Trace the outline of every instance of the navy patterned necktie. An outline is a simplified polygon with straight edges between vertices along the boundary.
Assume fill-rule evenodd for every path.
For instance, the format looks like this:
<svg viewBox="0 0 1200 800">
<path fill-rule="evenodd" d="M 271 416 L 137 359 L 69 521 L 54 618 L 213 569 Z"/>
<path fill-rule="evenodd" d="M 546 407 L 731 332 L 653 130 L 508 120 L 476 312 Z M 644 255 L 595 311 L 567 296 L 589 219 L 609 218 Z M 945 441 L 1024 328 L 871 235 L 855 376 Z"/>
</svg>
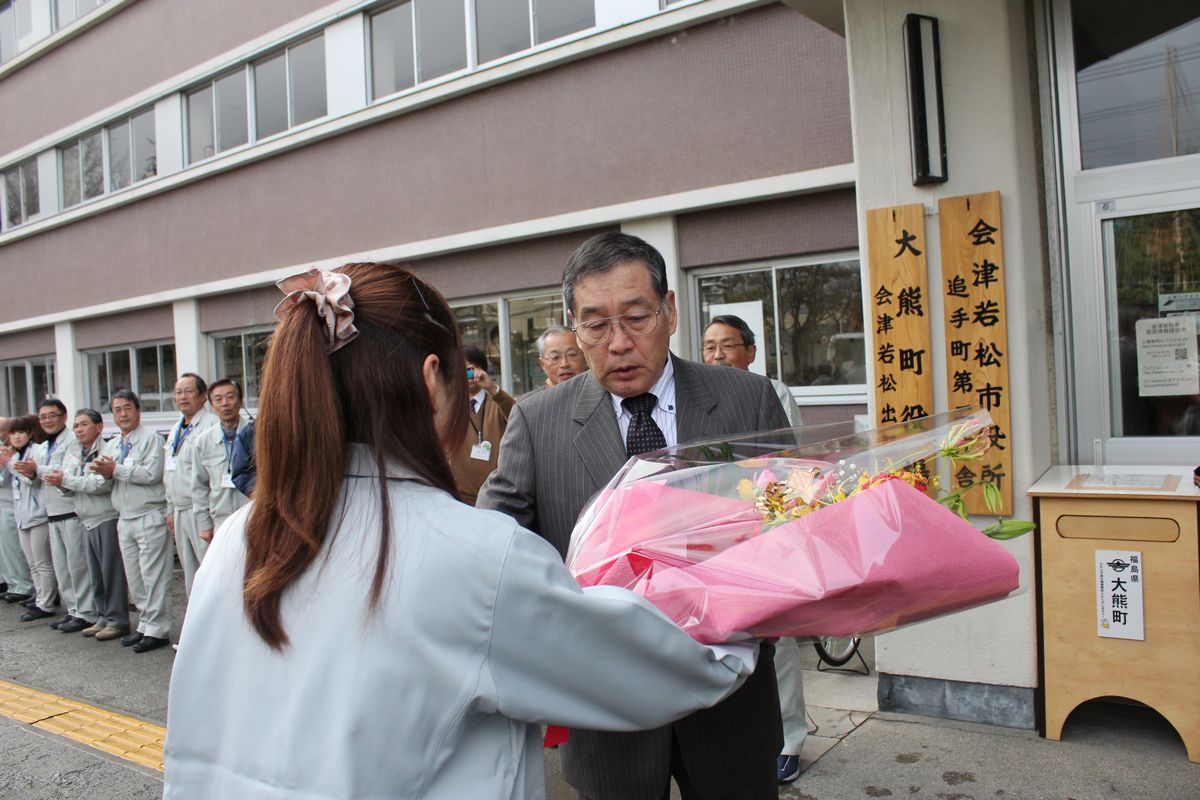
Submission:
<svg viewBox="0 0 1200 800">
<path fill-rule="evenodd" d="M 653 393 L 646 393 L 641 395 L 622 400 L 622 405 L 632 416 L 627 435 L 627 456 L 631 457 L 646 452 L 665 448 L 667 444 L 663 433 L 650 414 L 658 401 Z"/>
</svg>

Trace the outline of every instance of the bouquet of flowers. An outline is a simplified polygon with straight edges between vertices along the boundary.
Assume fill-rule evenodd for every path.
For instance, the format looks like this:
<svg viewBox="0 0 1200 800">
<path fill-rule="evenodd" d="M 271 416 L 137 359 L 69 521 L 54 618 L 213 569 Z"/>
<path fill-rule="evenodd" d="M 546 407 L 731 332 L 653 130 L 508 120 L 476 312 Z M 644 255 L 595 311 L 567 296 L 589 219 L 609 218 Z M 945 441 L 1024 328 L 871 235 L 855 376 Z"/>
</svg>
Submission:
<svg viewBox="0 0 1200 800">
<path fill-rule="evenodd" d="M 573 534 L 566 563 L 581 585 L 618 585 L 645 596 L 699 642 L 718 643 L 748 634 L 758 637 L 854 635 L 879 632 L 1006 597 L 1019 587 L 1019 568 L 1014 558 L 993 539 L 1013 538 L 1033 528 L 1030 523 L 1008 520 L 981 531 L 968 523 L 961 496 L 973 485 L 947 493 L 936 476 L 938 457 L 960 461 L 979 460 L 988 447 L 991 421 L 986 413 L 959 411 L 865 432 L 854 432 L 846 425 L 808 427 L 677 447 L 633 458 L 584 511 Z M 995 501 L 998 489 L 985 483 L 984 496 Z"/>
</svg>

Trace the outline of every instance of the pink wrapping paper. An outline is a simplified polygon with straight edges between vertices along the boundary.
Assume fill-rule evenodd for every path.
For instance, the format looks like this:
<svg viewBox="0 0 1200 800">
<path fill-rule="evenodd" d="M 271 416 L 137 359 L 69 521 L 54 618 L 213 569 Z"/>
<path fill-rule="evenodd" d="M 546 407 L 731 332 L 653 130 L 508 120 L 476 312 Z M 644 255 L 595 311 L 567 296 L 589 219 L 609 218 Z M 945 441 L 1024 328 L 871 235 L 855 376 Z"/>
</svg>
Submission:
<svg viewBox="0 0 1200 800">
<path fill-rule="evenodd" d="M 572 554 L 569 564 L 581 585 L 618 585 L 642 594 L 700 642 L 719 643 L 747 633 L 759 637 L 850 635 L 878 632 L 1003 598 L 1019 587 L 1019 566 L 1003 547 L 929 497 L 900 480 L 888 480 L 836 504 L 763 532 L 762 519 L 751 503 L 644 480 L 620 485 L 598 500 L 599 514 L 588 523 L 578 551 Z"/>
</svg>

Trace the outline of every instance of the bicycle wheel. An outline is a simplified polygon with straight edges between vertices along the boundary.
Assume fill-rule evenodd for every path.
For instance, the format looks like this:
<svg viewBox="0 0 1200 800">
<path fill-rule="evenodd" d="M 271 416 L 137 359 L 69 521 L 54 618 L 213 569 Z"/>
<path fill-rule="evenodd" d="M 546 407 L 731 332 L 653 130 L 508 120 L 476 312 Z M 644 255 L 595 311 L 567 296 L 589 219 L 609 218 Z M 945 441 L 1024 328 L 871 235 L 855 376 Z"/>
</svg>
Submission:
<svg viewBox="0 0 1200 800">
<path fill-rule="evenodd" d="M 861 641 L 861 637 L 820 637 L 813 645 L 821 660 L 833 667 L 839 667 L 844 665 L 855 655 Z"/>
</svg>

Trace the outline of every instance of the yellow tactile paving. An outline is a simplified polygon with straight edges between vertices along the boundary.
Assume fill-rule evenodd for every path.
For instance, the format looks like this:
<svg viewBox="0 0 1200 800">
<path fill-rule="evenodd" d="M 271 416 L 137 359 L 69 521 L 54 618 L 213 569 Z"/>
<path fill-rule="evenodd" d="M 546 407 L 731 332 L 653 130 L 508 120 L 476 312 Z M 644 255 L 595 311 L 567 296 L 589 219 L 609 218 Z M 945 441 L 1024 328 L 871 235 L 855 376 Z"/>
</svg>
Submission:
<svg viewBox="0 0 1200 800">
<path fill-rule="evenodd" d="M 5 681 L 0 681 L 0 715 L 79 742 L 124 759 L 152 769 L 163 771 L 162 752 L 166 732 L 165 728 L 107 711 L 103 709 Z"/>
</svg>

